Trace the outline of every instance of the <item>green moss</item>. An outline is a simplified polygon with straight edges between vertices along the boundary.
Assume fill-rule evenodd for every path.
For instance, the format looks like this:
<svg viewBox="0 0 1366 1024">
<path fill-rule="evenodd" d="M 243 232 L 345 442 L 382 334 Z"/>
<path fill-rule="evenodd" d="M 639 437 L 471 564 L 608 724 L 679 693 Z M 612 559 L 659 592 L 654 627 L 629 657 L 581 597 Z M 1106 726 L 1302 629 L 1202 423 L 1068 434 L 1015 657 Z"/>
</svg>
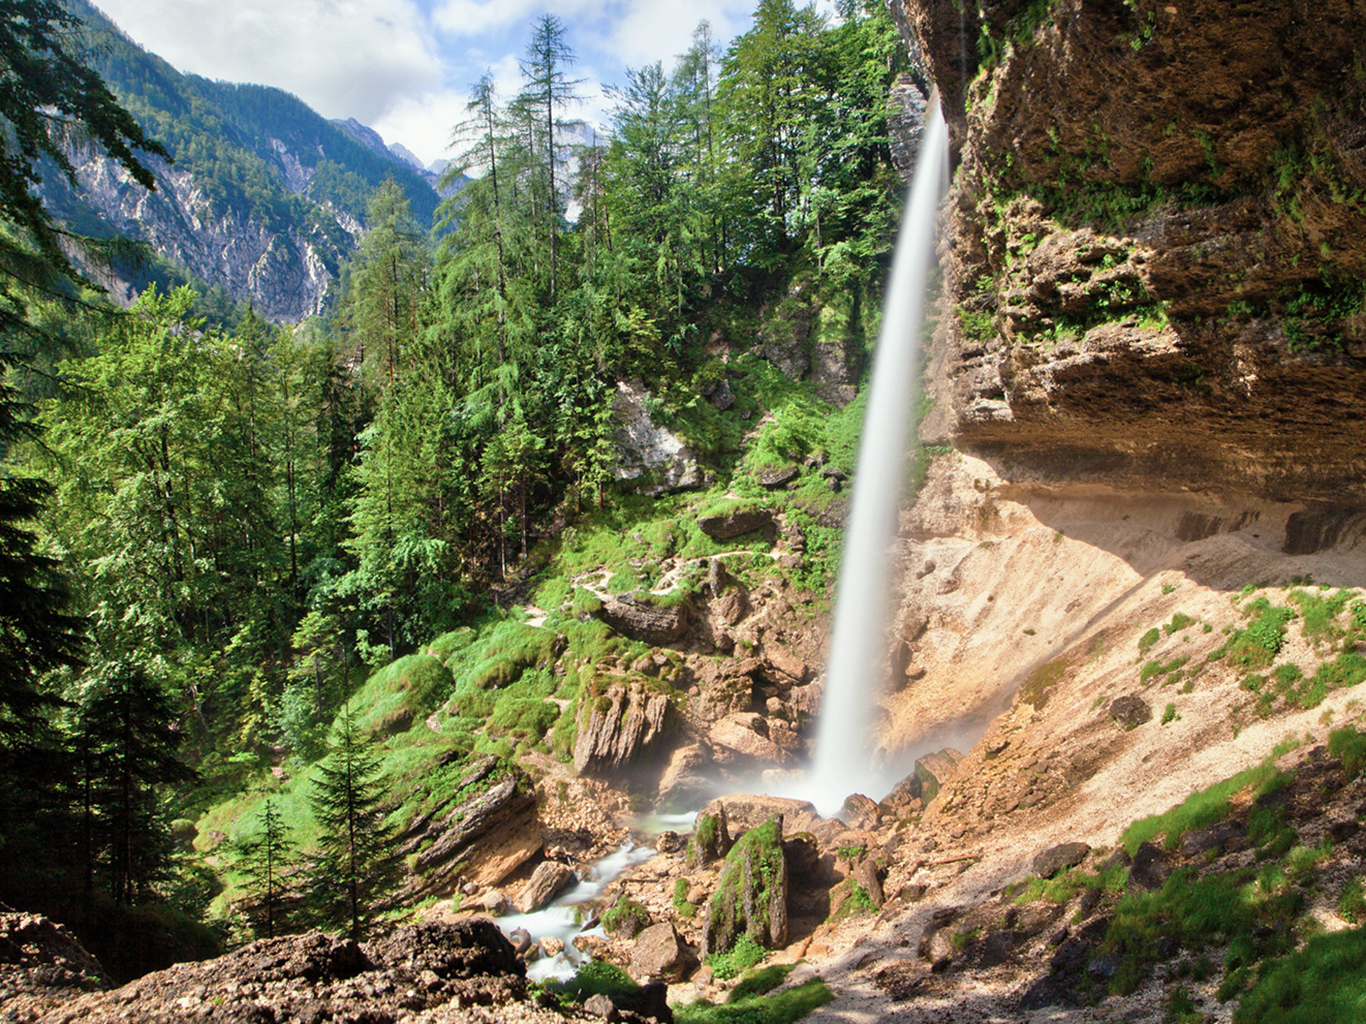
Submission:
<svg viewBox="0 0 1366 1024">
<path fill-rule="evenodd" d="M 780 818 L 774 818 L 762 825 L 747 831 L 729 852 L 716 889 L 707 907 L 709 931 L 716 941 L 716 952 L 725 953 L 744 936 L 763 947 L 770 941 L 771 927 L 770 907 L 786 890 L 786 866 L 781 844 Z"/>
<path fill-rule="evenodd" d="M 1160 638 L 1161 634 L 1158 628 L 1155 627 L 1150 629 L 1139 638 L 1138 643 L 1138 648 L 1141 654 L 1145 654 L 1157 643 Z"/>
<path fill-rule="evenodd" d="M 1032 704 L 1038 711 L 1046 705 L 1053 688 L 1055 688 L 1072 665 L 1070 658 L 1063 657 L 1048 662 L 1032 671 L 1025 681 L 1017 698 L 1018 702 Z"/>
<path fill-rule="evenodd" d="M 601 914 L 601 923 L 607 933 L 612 934 L 628 929 L 634 921 L 636 932 L 650 926 L 652 922 L 649 913 L 643 905 L 624 896 L 619 896 L 615 904 Z"/>
<path fill-rule="evenodd" d="M 570 979 L 550 981 L 545 986 L 545 991 L 568 1002 L 582 1003 L 595 994 L 610 997 L 634 994 L 641 988 L 624 969 L 605 961 L 586 960 Z"/>
<path fill-rule="evenodd" d="M 717 1006 L 705 1000 L 673 1007 L 675 1024 L 791 1024 L 832 1000 L 833 996 L 822 979 L 814 978 L 801 985 L 781 992 L 747 996 L 737 1000 L 733 998 L 724 1005 Z"/>
</svg>

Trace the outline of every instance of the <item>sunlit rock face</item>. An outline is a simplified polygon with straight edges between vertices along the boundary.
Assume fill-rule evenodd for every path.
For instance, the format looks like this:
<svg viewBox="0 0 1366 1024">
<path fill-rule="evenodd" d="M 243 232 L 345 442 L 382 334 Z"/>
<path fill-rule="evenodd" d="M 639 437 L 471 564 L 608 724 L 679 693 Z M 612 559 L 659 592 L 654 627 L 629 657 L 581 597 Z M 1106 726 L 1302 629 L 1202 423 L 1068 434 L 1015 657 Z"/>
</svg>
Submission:
<svg viewBox="0 0 1366 1024">
<path fill-rule="evenodd" d="M 1351 2 L 1059 2 L 903 0 L 900 12 L 940 88 L 958 159 L 941 255 L 952 310 L 943 318 L 932 363 L 934 405 L 921 430 L 927 440 L 951 439 L 1014 479 L 1080 480 L 1146 488 L 1225 488 L 1277 499 L 1359 506 L 1366 472 L 1362 401 L 1366 394 L 1366 312 L 1362 269 L 1366 251 L 1366 131 L 1360 113 L 1365 88 L 1360 49 L 1366 14 Z"/>
</svg>

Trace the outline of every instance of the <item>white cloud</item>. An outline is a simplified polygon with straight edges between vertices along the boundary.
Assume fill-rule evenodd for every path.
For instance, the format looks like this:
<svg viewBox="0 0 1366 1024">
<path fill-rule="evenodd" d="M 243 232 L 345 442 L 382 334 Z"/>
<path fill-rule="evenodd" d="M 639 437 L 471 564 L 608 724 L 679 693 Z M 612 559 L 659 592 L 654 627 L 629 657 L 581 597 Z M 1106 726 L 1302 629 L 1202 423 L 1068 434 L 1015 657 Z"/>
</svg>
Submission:
<svg viewBox="0 0 1366 1024">
<path fill-rule="evenodd" d="M 380 119 L 401 96 L 441 87 L 442 67 L 424 18 L 410 0 L 211 0 L 101 0 L 102 9 L 134 39 L 181 70 L 230 81 L 269 84 L 295 93 L 326 117 L 356 117 L 366 123 Z"/>
</svg>

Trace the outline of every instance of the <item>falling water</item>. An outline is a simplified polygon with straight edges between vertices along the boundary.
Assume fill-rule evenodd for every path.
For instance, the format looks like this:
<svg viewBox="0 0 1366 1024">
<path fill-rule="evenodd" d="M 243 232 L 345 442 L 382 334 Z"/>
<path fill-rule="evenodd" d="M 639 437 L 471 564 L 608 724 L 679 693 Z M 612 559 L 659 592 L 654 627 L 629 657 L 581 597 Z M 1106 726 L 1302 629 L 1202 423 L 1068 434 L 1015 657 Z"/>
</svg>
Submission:
<svg viewBox="0 0 1366 1024">
<path fill-rule="evenodd" d="M 898 239 L 875 357 L 836 599 L 836 613 L 814 763 L 807 786 L 809 797 L 824 814 L 837 810 L 847 794 L 871 790 L 878 784 L 873 763 L 872 708 L 888 662 L 884 633 L 888 621 L 890 548 L 894 539 L 913 412 L 919 334 L 923 325 L 925 295 L 933 258 L 937 206 L 945 184 L 948 136 L 936 94 L 931 97 L 917 162 Z"/>
</svg>

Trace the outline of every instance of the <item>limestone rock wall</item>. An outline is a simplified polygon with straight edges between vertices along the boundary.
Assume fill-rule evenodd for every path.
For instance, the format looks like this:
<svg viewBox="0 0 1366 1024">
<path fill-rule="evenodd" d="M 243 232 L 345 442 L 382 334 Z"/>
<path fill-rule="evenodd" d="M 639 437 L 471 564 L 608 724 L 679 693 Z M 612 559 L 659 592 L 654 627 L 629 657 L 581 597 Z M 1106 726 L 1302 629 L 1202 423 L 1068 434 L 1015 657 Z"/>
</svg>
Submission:
<svg viewBox="0 0 1366 1024">
<path fill-rule="evenodd" d="M 941 253 L 950 307 L 939 332 L 931 372 L 937 405 L 921 427 L 927 440 L 947 440 L 988 460 L 1004 477 L 1097 482 L 1150 489 L 1231 488 L 1266 498 L 1362 505 L 1366 480 L 1366 287 L 1366 121 L 1362 114 L 1366 6 L 1347 0 L 1256 0 L 1240 3 L 1094 0 L 896 0 L 940 90 L 958 160 Z"/>
</svg>

